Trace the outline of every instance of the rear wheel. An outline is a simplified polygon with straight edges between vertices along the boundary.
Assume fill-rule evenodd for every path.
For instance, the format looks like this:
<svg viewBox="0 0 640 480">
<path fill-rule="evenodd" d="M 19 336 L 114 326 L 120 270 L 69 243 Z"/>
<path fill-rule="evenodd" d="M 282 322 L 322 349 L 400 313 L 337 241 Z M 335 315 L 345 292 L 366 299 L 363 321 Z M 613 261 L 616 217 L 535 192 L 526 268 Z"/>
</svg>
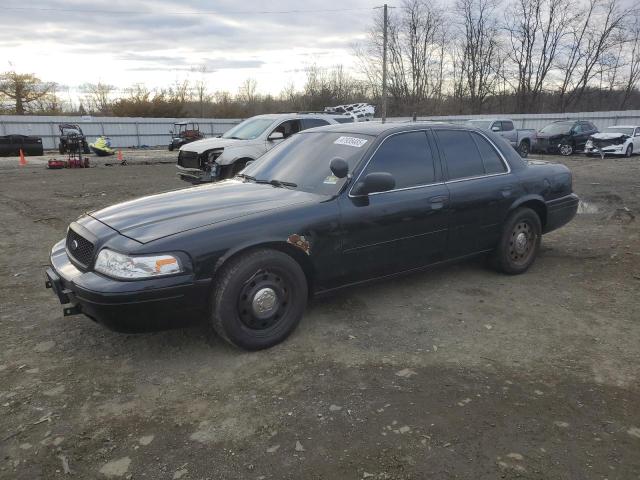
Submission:
<svg viewBox="0 0 640 480">
<path fill-rule="evenodd" d="M 527 158 L 528 154 L 529 154 L 530 148 L 529 142 L 525 141 L 522 141 L 518 147 L 518 151 L 519 155 L 523 158 Z"/>
<path fill-rule="evenodd" d="M 628 157 L 628 158 L 632 156 L 633 152 L 633 145 L 628 145 L 628 146 L 625 152 L 625 156 Z"/>
<path fill-rule="evenodd" d="M 524 273 L 534 262 L 540 246 L 541 238 L 541 224 L 540 219 L 534 210 L 527 208 L 519 208 L 510 215 L 505 223 L 502 235 L 498 246 L 492 254 L 491 259 L 492 266 L 499 271 L 509 274 L 517 274 Z"/>
<path fill-rule="evenodd" d="M 59 152 L 61 155 L 65 154 L 66 150 L 65 145 L 61 143 L 59 145 Z"/>
<path fill-rule="evenodd" d="M 269 249 L 261 249 L 243 255 L 233 260 L 221 270 L 215 283 L 212 298 L 212 312 L 211 325 L 218 334 L 233 345 L 248 350 L 257 350 L 271 347 L 284 340 L 294 331 L 301 319 L 306 306 L 308 291 L 306 278 L 299 264 L 290 256 L 280 251 Z"/>
</svg>

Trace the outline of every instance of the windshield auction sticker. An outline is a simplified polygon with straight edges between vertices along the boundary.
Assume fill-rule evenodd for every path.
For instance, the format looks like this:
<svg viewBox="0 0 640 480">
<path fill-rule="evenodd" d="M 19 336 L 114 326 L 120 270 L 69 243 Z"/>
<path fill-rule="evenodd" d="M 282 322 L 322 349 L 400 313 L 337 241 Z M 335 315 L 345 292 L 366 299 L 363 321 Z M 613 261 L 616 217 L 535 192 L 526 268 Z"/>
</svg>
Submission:
<svg viewBox="0 0 640 480">
<path fill-rule="evenodd" d="M 354 147 L 359 148 L 366 144 L 368 140 L 354 137 L 342 136 L 334 141 L 334 144 L 351 146 Z"/>
</svg>

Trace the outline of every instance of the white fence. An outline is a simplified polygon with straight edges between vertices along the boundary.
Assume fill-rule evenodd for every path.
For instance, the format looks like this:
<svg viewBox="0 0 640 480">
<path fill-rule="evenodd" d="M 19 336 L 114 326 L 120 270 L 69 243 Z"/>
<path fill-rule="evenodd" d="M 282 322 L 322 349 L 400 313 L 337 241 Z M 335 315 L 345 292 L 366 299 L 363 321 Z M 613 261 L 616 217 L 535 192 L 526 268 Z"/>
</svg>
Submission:
<svg viewBox="0 0 640 480">
<path fill-rule="evenodd" d="M 527 128 L 539 130 L 547 124 L 557 120 L 576 119 L 591 121 L 600 129 L 616 125 L 640 125 L 640 110 L 628 110 L 626 111 L 590 112 L 570 113 L 525 114 L 496 114 L 449 116 L 419 116 L 416 120 L 438 121 L 456 123 L 461 123 L 469 119 L 490 118 L 512 118 L 517 128 Z M 390 121 L 412 121 L 410 117 L 396 118 L 390 119 Z"/>
<path fill-rule="evenodd" d="M 110 137 L 113 147 L 168 146 L 171 137 L 170 132 L 174 127 L 174 122 L 188 119 L 159 118 L 100 117 L 51 116 L 0 116 L 0 135 L 7 135 L 14 134 L 42 136 L 44 149 L 57 149 L 59 136 L 58 123 L 78 123 L 91 143 L 100 135 Z M 199 125 L 201 132 L 209 137 L 221 134 L 239 122 L 239 119 L 194 119 Z"/>
<path fill-rule="evenodd" d="M 0 135 L 18 134 L 27 135 L 34 135 L 42 137 L 45 150 L 57 148 L 59 132 L 58 123 L 79 123 L 91 142 L 101 135 L 110 136 L 113 147 L 167 146 L 170 140 L 170 135 L 174 122 L 187 119 L 158 118 L 95 117 L 55 116 L 0 116 Z M 477 118 L 507 117 L 513 119 L 518 128 L 526 128 L 539 129 L 553 121 L 567 119 L 579 119 L 591 121 L 601 130 L 609 126 L 623 124 L 640 125 L 640 110 L 621 111 L 541 114 L 435 116 L 420 116 L 417 120 L 423 120 L 461 123 L 468 119 Z M 201 130 L 207 137 L 221 134 L 239 122 L 241 119 L 212 119 L 194 119 L 199 125 Z M 390 122 L 412 121 L 410 117 L 389 118 Z"/>
</svg>

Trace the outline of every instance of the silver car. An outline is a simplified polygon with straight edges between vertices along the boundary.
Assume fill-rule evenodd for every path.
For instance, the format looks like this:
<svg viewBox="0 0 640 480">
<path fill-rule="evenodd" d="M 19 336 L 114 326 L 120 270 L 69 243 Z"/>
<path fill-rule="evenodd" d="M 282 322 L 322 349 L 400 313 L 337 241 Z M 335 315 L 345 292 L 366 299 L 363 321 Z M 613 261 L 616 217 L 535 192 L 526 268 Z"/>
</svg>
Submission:
<svg viewBox="0 0 640 480">
<path fill-rule="evenodd" d="M 290 113 L 259 115 L 245 120 L 226 132 L 220 137 L 205 139 L 186 144 L 180 148 L 177 167 L 179 178 L 192 183 L 208 182 L 231 178 L 241 171 L 249 162 L 254 160 L 290 136 L 302 130 L 331 124 L 353 122 L 353 118 L 347 115 L 314 113 Z"/>
</svg>

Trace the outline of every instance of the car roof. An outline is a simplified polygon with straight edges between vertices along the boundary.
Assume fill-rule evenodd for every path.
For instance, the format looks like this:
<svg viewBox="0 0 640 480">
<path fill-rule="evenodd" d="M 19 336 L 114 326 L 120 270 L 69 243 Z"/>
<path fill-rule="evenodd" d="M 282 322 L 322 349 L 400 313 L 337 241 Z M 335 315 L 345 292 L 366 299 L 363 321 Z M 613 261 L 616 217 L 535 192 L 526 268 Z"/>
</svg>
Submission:
<svg viewBox="0 0 640 480">
<path fill-rule="evenodd" d="M 605 128 L 639 128 L 639 126 L 637 125 L 616 125 L 607 127 Z"/>
<path fill-rule="evenodd" d="M 364 134 L 365 135 L 377 136 L 386 133 L 391 133 L 426 128 L 450 127 L 461 128 L 477 131 L 474 127 L 470 127 L 466 125 L 440 122 L 432 121 L 434 122 L 389 122 L 385 123 L 374 121 L 347 123 L 317 127 L 312 129 L 306 130 L 302 133 L 310 131 L 327 131 L 339 133 Z"/>
<path fill-rule="evenodd" d="M 311 118 L 329 118 L 342 117 L 346 118 L 346 115 L 327 113 L 294 113 L 288 113 L 266 114 L 260 114 L 249 118 L 262 118 L 276 120 L 296 119 Z"/>
</svg>

